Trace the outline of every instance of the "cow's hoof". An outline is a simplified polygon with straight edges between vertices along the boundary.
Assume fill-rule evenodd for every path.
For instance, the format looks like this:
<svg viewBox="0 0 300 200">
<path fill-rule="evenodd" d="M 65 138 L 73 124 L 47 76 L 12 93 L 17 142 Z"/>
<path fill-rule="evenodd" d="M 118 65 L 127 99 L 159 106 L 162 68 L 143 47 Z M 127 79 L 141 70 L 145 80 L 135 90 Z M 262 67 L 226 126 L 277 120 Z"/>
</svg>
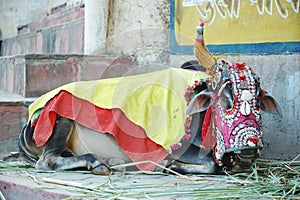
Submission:
<svg viewBox="0 0 300 200">
<path fill-rule="evenodd" d="M 36 162 L 35 167 L 35 169 L 42 170 L 51 170 L 54 168 L 51 167 L 51 163 L 47 163 L 47 165 L 41 158 Z"/>
<path fill-rule="evenodd" d="M 92 173 L 98 175 L 109 175 L 111 171 L 108 167 L 103 164 L 100 164 L 98 165 L 92 169 Z"/>
</svg>

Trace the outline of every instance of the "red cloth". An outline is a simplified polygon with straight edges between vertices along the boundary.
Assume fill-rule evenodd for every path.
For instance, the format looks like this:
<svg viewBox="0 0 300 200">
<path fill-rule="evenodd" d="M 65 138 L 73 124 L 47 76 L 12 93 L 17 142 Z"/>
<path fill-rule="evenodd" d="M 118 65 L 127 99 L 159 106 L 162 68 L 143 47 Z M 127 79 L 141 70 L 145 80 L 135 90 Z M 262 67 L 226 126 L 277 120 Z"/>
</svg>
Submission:
<svg viewBox="0 0 300 200">
<path fill-rule="evenodd" d="M 206 149 L 211 149 L 216 143 L 216 135 L 214 133 L 213 127 L 211 127 L 211 122 L 212 124 L 211 118 L 212 106 L 210 106 L 207 110 L 205 115 L 204 120 L 202 127 L 202 141 L 200 145 Z"/>
<path fill-rule="evenodd" d="M 102 109 L 87 101 L 74 96 L 68 92 L 62 91 L 48 102 L 39 116 L 36 123 L 34 134 L 34 138 L 38 146 L 43 146 L 51 136 L 53 128 L 55 124 L 57 114 L 63 117 L 73 120 L 86 127 L 99 132 L 112 134 L 115 138 L 119 145 L 133 162 L 149 160 L 159 163 L 168 155 L 168 152 L 161 146 L 149 139 L 142 128 L 129 120 L 120 109 Z M 136 166 L 142 170 L 153 171 L 156 166 L 152 164 L 141 164 Z"/>
</svg>

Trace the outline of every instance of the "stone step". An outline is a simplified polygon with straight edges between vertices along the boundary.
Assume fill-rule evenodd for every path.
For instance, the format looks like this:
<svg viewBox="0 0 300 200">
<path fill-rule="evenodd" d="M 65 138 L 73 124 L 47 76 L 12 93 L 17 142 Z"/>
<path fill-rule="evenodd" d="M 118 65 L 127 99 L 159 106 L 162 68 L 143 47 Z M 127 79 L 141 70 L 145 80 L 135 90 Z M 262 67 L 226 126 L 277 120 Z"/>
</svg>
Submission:
<svg viewBox="0 0 300 200">
<path fill-rule="evenodd" d="M 52 27 L 48 28 L 44 28 L 33 32 L 26 33 L 10 38 L 3 40 L 1 46 L 1 56 L 8 56 L 21 54 L 40 53 L 83 53 L 84 49 L 84 19 L 82 18 L 76 20 Z"/>
<path fill-rule="evenodd" d="M 49 15 L 42 18 L 34 22 L 18 27 L 18 33 L 19 35 L 30 32 L 39 31 L 43 29 L 48 28 L 59 25 L 79 19 L 84 18 L 85 14 L 85 12 L 84 3 L 80 5 L 78 5 L 74 7 L 68 8 L 66 3 L 59 6 L 55 7 L 51 9 L 51 13 Z"/>
<path fill-rule="evenodd" d="M 27 120 L 27 113 L 28 115 L 27 109 L 28 105 L 33 102 L 36 98 L 25 98 L 20 95 L 13 94 L 2 90 L 0 90 L 0 147 L 1 145 L 0 154 L 0 159 L 8 155 L 12 151 L 17 151 L 17 139 L 21 129 Z"/>
<path fill-rule="evenodd" d="M 0 57 L 0 89 L 11 93 L 20 95 L 24 97 L 36 97 L 41 95 L 48 91 L 70 82 L 90 80 L 120 76 L 121 76 L 135 66 L 131 58 L 127 57 L 107 55 L 99 56 L 87 56 L 80 54 L 27 54 L 25 55 L 10 56 L 4 57 Z"/>
<path fill-rule="evenodd" d="M 3 40 L 1 46 L 1 56 L 10 56 L 19 54 L 40 53 L 83 53 L 84 43 L 84 4 L 74 8 L 68 9 L 63 9 L 57 12 L 55 12 L 35 22 L 25 25 L 18 27 L 18 35 L 14 37 Z"/>
</svg>

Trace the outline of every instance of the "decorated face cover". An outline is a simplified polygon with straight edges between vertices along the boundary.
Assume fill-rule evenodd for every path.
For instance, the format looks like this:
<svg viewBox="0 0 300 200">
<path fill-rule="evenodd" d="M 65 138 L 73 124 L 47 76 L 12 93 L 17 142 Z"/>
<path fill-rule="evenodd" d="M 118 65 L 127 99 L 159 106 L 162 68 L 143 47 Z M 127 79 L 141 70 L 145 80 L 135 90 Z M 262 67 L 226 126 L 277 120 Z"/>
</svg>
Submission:
<svg viewBox="0 0 300 200">
<path fill-rule="evenodd" d="M 228 152 L 236 152 L 244 149 L 253 148 L 261 148 L 262 144 L 261 135 L 262 137 L 261 125 L 261 121 L 259 97 L 261 93 L 259 78 L 252 70 L 251 68 L 245 65 L 245 63 L 232 63 L 222 60 L 218 60 L 215 66 L 215 73 L 213 81 L 211 83 L 213 105 L 214 114 L 211 118 L 213 125 L 216 136 L 216 143 L 214 151 L 215 160 L 220 163 L 223 155 Z"/>
</svg>

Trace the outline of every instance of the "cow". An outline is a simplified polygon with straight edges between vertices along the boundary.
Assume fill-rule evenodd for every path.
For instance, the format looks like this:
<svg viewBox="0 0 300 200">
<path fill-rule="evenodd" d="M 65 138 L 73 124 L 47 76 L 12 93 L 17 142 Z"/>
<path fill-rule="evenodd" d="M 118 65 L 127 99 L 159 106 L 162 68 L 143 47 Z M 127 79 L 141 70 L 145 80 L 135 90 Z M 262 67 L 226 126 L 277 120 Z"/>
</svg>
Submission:
<svg viewBox="0 0 300 200">
<path fill-rule="evenodd" d="M 134 123 L 122 112 L 128 109 L 100 109 L 101 103 L 97 106 L 82 101 L 67 93 L 56 93 L 48 99 L 48 103 L 43 99 L 38 99 L 36 104 L 44 102 L 29 119 L 20 134 L 18 142 L 20 153 L 32 161 L 37 169 L 67 170 L 78 168 L 86 168 L 96 174 L 105 175 L 111 173 L 110 166 L 138 160 L 143 156 L 153 162 L 161 162 L 165 160 L 164 164 L 173 170 L 182 173 L 203 173 L 210 174 L 221 173 L 224 168 L 235 172 L 242 171 L 250 167 L 259 155 L 263 146 L 262 135 L 262 126 L 261 111 L 271 113 L 282 116 L 282 112 L 279 104 L 274 97 L 261 88 L 259 76 L 255 73 L 251 67 L 242 62 L 240 63 L 230 62 L 223 59 L 215 59 L 204 46 L 202 25 L 197 28 L 197 37 L 195 41 L 195 55 L 198 60 L 186 62 L 181 67 L 183 71 L 170 69 L 167 74 L 183 74 L 194 69 L 198 75 L 202 73 L 204 78 L 195 81 L 192 85 L 188 86 L 185 93 L 181 90 L 170 90 L 168 84 L 164 89 L 155 90 L 157 99 L 165 96 L 157 91 L 167 90 L 166 98 L 175 95 L 177 100 L 183 97 L 187 103 L 184 107 L 186 111 L 186 122 L 172 125 L 185 130 L 187 134 L 181 135 L 182 139 L 171 145 L 169 141 L 175 141 L 177 136 L 166 129 L 158 130 L 163 136 L 159 137 L 151 132 L 155 129 L 149 129 L 148 125 L 140 126 L 138 117 Z M 149 102 L 154 101 L 152 96 L 146 92 L 145 87 L 141 86 L 143 93 L 149 101 L 139 103 L 137 99 L 133 105 L 143 109 L 135 111 L 140 114 L 150 115 L 149 121 L 154 121 L 154 124 L 166 123 L 178 119 L 180 110 L 177 104 L 172 103 L 165 105 L 170 110 L 164 118 L 158 117 L 161 113 L 155 104 L 153 111 L 147 108 Z M 123 123 L 131 124 L 125 130 L 130 139 L 126 139 L 118 133 L 123 132 L 122 128 L 115 130 L 115 124 L 121 127 Z M 149 154 L 139 151 L 131 153 L 123 148 L 131 149 L 136 147 L 152 150 Z M 91 112 L 97 113 L 92 118 L 86 119 L 78 117 L 80 112 Z M 136 167 L 143 170 L 155 170 L 153 166 L 145 166 L 137 161 Z M 123 86 L 135 77 L 123 78 L 125 82 L 121 84 L 123 92 L 129 89 Z M 177 84 L 175 88 L 179 87 L 178 82 L 163 74 L 159 79 L 170 78 L 172 84 Z M 122 96 L 118 94 L 112 98 L 130 100 L 125 98 L 126 94 Z M 108 127 L 108 129 L 97 129 L 97 125 L 106 122 L 102 127 Z M 44 129 L 40 127 L 46 122 L 52 126 Z M 62 114 L 60 109 L 65 106 L 70 109 Z M 97 97 L 100 95 L 92 93 L 82 96 Z M 106 89 L 102 96 L 112 92 Z M 45 139 L 43 131 L 50 132 Z M 147 75 L 137 80 L 144 80 Z M 114 122 L 111 129 L 110 120 Z M 150 135 L 144 134 L 147 129 Z M 75 101 L 79 101 L 78 107 Z M 42 135 L 36 135 L 37 131 Z M 35 118 L 36 112 L 39 116 Z M 110 81 L 115 82 L 115 78 Z M 180 79 L 181 75 L 176 77 Z"/>
</svg>

